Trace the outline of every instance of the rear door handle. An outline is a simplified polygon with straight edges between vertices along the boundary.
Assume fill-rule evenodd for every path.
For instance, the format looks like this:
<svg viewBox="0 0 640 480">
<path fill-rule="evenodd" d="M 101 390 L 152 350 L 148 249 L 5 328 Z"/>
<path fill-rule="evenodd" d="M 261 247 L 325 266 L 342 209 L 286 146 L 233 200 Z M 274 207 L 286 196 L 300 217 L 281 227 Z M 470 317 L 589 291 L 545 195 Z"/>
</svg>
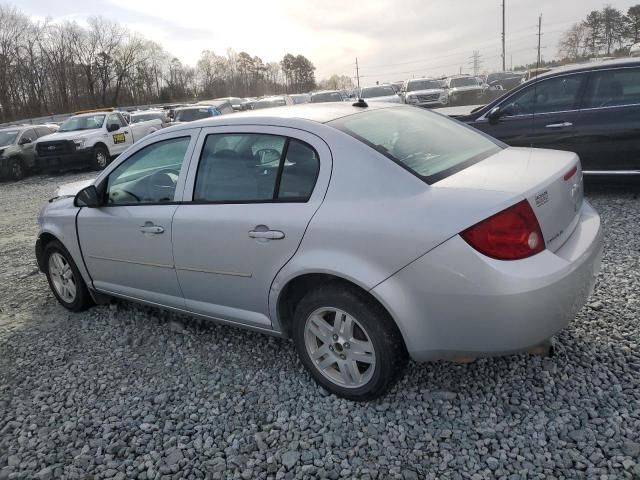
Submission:
<svg viewBox="0 0 640 480">
<path fill-rule="evenodd" d="M 564 121 L 566 122 L 562 122 L 550 124 L 546 125 L 546 128 L 562 128 L 569 127 L 573 126 L 573 123 Z"/>
<path fill-rule="evenodd" d="M 139 228 L 142 233 L 161 234 L 164 232 L 164 227 L 152 224 L 149 221 Z"/>
<path fill-rule="evenodd" d="M 248 232 L 249 237 L 253 238 L 260 239 L 276 240 L 285 238 L 284 232 L 276 230 L 272 230 L 260 231 L 253 230 Z"/>
</svg>

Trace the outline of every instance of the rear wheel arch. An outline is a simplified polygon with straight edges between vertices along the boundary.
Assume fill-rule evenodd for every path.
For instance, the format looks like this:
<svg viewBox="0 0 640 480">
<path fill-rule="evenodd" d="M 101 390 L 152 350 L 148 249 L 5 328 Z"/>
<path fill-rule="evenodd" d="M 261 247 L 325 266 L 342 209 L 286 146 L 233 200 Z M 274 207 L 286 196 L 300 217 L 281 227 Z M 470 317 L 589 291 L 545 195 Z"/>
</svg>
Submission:
<svg viewBox="0 0 640 480">
<path fill-rule="evenodd" d="M 307 273 L 290 279 L 282 289 L 278 297 L 277 304 L 277 313 L 281 329 L 286 336 L 291 337 L 293 330 L 294 315 L 296 307 L 305 295 L 307 293 L 313 290 L 327 285 L 338 286 L 352 292 L 373 305 L 385 315 L 397 330 L 400 338 L 402 338 L 405 349 L 406 349 L 406 342 L 401 330 L 396 321 L 390 313 L 380 301 L 370 292 L 363 287 L 351 281 L 337 275 L 324 273 Z"/>
</svg>

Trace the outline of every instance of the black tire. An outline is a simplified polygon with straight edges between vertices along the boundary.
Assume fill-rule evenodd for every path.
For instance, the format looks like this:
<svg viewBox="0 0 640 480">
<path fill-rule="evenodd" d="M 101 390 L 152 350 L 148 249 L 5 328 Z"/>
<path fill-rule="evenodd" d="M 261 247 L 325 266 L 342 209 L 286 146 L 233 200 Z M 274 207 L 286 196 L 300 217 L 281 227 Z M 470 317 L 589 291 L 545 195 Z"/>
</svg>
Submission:
<svg viewBox="0 0 640 480">
<path fill-rule="evenodd" d="M 361 292 L 347 285 L 336 282 L 315 289 L 306 294 L 298 304 L 294 312 L 293 339 L 299 356 L 303 364 L 317 382 L 329 391 L 341 397 L 358 401 L 371 400 L 384 394 L 399 377 L 407 361 L 407 354 L 401 334 L 388 314 L 381 306 Z M 305 335 L 305 326 L 311 314 L 325 307 L 339 309 L 357 320 L 373 346 L 376 360 L 372 375 L 365 385 L 355 387 L 346 387 L 332 381 L 320 372 L 307 349 Z"/>
<path fill-rule="evenodd" d="M 106 148 L 100 146 L 96 146 L 93 150 L 91 167 L 95 170 L 101 170 L 105 168 L 109 163 L 110 158 L 109 153 Z"/>
<path fill-rule="evenodd" d="M 60 242 L 53 240 L 46 245 L 43 254 L 43 267 L 52 292 L 61 305 L 70 311 L 77 312 L 85 310 L 93 305 L 93 301 L 90 295 L 87 287 L 72 257 Z M 69 266 L 72 273 L 72 279 L 75 285 L 76 292 L 73 300 L 69 301 L 60 295 L 55 286 L 49 266 L 50 259 L 53 254 L 59 254 L 64 258 Z"/>
<path fill-rule="evenodd" d="M 16 180 L 20 180 L 24 178 L 26 173 L 24 164 L 20 158 L 11 158 L 9 161 L 9 175 L 11 179 Z"/>
</svg>

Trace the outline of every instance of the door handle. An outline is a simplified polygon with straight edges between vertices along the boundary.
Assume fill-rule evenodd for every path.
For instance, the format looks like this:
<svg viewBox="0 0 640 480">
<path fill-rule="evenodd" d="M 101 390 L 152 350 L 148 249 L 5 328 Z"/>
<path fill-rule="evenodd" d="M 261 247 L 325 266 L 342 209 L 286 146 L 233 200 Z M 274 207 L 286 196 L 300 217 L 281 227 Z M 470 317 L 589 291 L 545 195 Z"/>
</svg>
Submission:
<svg viewBox="0 0 640 480">
<path fill-rule="evenodd" d="M 284 232 L 276 230 L 271 230 L 259 231 L 253 230 L 248 232 L 249 237 L 258 239 L 277 240 L 285 238 Z"/>
<path fill-rule="evenodd" d="M 562 122 L 550 124 L 546 125 L 546 128 L 562 128 L 569 127 L 573 126 L 573 123 L 564 121 L 566 122 Z"/>
<path fill-rule="evenodd" d="M 124 133 L 127 134 L 130 132 L 126 130 L 125 129 Z"/>
<path fill-rule="evenodd" d="M 150 224 L 150 222 L 146 223 L 140 227 L 140 231 L 143 233 L 160 234 L 164 232 L 164 227 L 156 225 Z"/>
</svg>

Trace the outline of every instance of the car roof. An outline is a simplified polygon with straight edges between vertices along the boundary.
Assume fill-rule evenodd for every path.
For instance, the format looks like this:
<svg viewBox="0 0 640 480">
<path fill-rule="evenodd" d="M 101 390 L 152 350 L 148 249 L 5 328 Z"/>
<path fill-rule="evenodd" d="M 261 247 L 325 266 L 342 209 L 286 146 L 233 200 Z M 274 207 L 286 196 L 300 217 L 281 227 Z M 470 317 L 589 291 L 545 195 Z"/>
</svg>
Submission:
<svg viewBox="0 0 640 480">
<path fill-rule="evenodd" d="M 578 72 L 606 69 L 616 67 L 625 67 L 640 66 L 640 58 L 622 58 L 618 59 L 594 61 L 578 64 L 571 64 L 553 68 L 548 72 L 539 75 L 534 79 L 540 79 L 549 77 L 560 74 L 573 73 L 580 73 Z"/>
<path fill-rule="evenodd" d="M 199 120 L 182 125 L 171 126 L 161 131 L 166 132 L 173 129 L 185 129 L 197 127 L 205 127 L 223 125 L 244 125 L 255 124 L 268 125 L 291 124 L 291 120 L 300 120 L 323 124 L 346 116 L 387 108 L 416 108 L 383 102 L 369 102 L 367 107 L 356 107 L 348 102 L 330 102 L 313 104 L 310 103 L 241 112 L 231 115 L 227 115 Z"/>
</svg>

